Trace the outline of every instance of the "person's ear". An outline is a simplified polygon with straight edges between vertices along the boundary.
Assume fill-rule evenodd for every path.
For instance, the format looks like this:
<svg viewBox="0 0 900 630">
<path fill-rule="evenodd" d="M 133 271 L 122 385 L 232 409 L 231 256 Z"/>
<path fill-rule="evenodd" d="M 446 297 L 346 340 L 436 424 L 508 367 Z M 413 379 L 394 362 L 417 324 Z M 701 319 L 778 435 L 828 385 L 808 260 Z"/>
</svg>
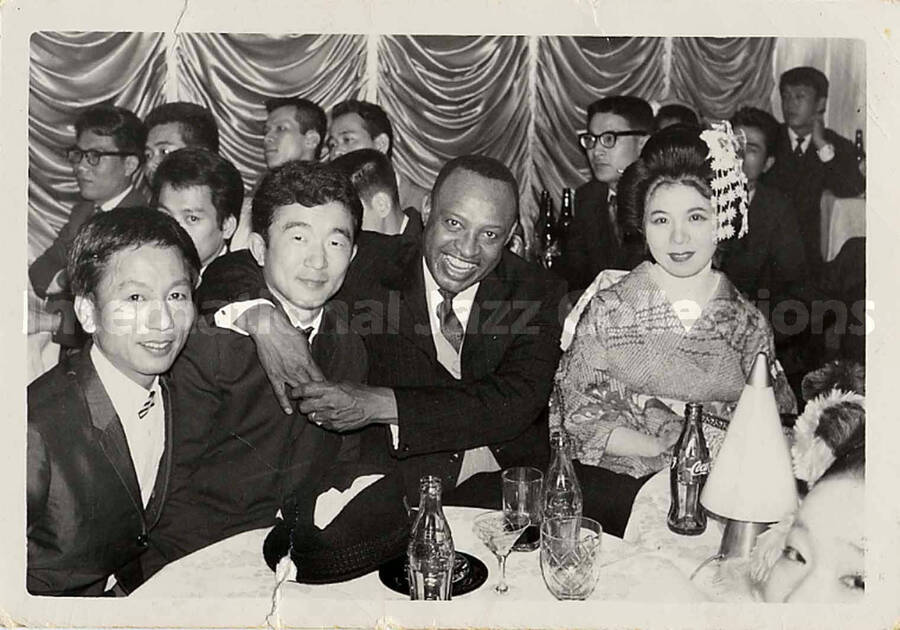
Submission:
<svg viewBox="0 0 900 630">
<path fill-rule="evenodd" d="M 637 145 L 637 149 L 638 157 L 642 150 L 644 146 L 650 137 L 650 133 L 646 135 L 640 136 L 637 137 L 638 141 Z"/>
<path fill-rule="evenodd" d="M 352 252 L 351 254 L 350 261 L 352 262 L 356 255 L 358 250 L 358 247 L 355 243 L 352 248 Z"/>
<path fill-rule="evenodd" d="M 377 191 L 372 197 L 370 203 L 370 207 L 380 219 L 386 218 L 390 213 L 392 209 L 391 199 L 387 193 L 383 191 Z"/>
<path fill-rule="evenodd" d="M 137 172 L 141 165 L 140 159 L 137 156 L 131 155 L 126 156 L 124 161 L 125 169 L 127 176 L 131 177 Z"/>
<path fill-rule="evenodd" d="M 74 308 L 75 314 L 79 322 L 86 333 L 91 334 L 95 333 L 97 329 L 95 314 L 95 308 L 92 299 L 86 296 L 79 295 L 74 298 Z"/>
<path fill-rule="evenodd" d="M 763 173 L 768 172 L 770 168 L 774 165 L 775 160 L 774 156 L 768 156 L 765 161 L 763 167 Z"/>
<path fill-rule="evenodd" d="M 381 133 L 376 136 L 373 140 L 374 147 L 383 154 L 387 154 L 390 147 L 390 139 L 386 133 Z"/>
<path fill-rule="evenodd" d="M 306 149 L 312 152 L 314 157 L 319 157 L 315 155 L 315 151 L 319 144 L 321 137 L 319 133 L 315 130 L 308 130 L 304 135 L 303 143 Z"/>
<path fill-rule="evenodd" d="M 819 115 L 824 115 L 826 110 L 827 101 L 827 97 L 822 96 L 818 98 L 816 102 L 816 113 Z"/>
<path fill-rule="evenodd" d="M 432 207 L 432 193 L 430 193 L 425 195 L 422 202 L 422 206 L 420 212 L 423 225 L 427 224 Z"/>
<path fill-rule="evenodd" d="M 223 222 L 222 229 L 223 237 L 226 241 L 231 238 L 236 230 L 238 221 L 234 216 L 227 216 Z"/>
<path fill-rule="evenodd" d="M 265 258 L 267 247 L 263 238 L 258 232 L 251 232 L 248 241 L 250 251 L 259 266 L 265 266 Z"/>
</svg>

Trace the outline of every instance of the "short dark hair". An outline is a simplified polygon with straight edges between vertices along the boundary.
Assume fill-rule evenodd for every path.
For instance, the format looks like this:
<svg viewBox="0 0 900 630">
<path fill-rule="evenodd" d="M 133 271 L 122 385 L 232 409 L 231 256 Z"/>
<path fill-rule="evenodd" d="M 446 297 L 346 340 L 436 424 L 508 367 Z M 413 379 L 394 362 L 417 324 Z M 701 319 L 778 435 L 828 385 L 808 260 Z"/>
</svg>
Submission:
<svg viewBox="0 0 900 630">
<path fill-rule="evenodd" d="M 134 113 L 127 109 L 110 105 L 97 105 L 89 108 L 80 113 L 75 122 L 76 137 L 80 137 L 85 131 L 90 131 L 100 136 L 111 136 L 118 151 L 135 155 L 139 160 L 143 160 L 146 138 L 146 127 Z"/>
<path fill-rule="evenodd" d="M 711 198 L 713 171 L 708 160 L 709 148 L 700 135 L 701 129 L 685 125 L 674 125 L 658 132 L 649 138 L 642 150 L 640 157 L 625 170 L 618 184 L 618 210 L 624 231 L 643 234 L 643 223 L 646 200 L 653 187 L 665 183 L 684 183 L 692 186 L 707 198 Z"/>
<path fill-rule="evenodd" d="M 307 207 L 312 207 L 334 202 L 342 203 L 351 215 L 353 227 L 352 237 L 355 242 L 362 221 L 363 209 L 359 197 L 348 176 L 330 164 L 289 161 L 267 173 L 261 182 L 253 198 L 251 223 L 252 231 L 258 233 L 268 244 L 268 232 L 277 208 L 297 203 Z"/>
<path fill-rule="evenodd" d="M 436 179 L 432 193 L 432 201 L 436 200 L 440 189 L 446 179 L 457 170 L 464 170 L 472 172 L 485 178 L 503 182 L 509 187 L 515 200 L 517 218 L 519 213 L 519 197 L 517 180 L 508 167 L 498 160 L 490 157 L 478 155 L 464 155 L 450 160 L 442 167 Z"/>
<path fill-rule="evenodd" d="M 172 102 L 160 105 L 153 109 L 147 116 L 144 123 L 148 133 L 155 127 L 166 124 L 174 123 L 178 125 L 181 137 L 186 146 L 203 148 L 217 154 L 219 150 L 219 131 L 215 120 L 211 112 L 206 108 L 198 104 L 187 102 Z"/>
<path fill-rule="evenodd" d="M 655 128 L 659 129 L 660 122 L 665 119 L 670 119 L 676 121 L 676 123 L 695 126 L 699 125 L 699 119 L 695 111 L 683 104 L 668 104 L 662 106 L 658 111 L 655 118 Z"/>
<path fill-rule="evenodd" d="M 195 186 L 206 186 L 210 189 L 212 203 L 216 210 L 217 223 L 221 230 L 226 218 L 230 216 L 239 219 L 244 196 L 243 182 L 240 173 L 232 163 L 216 154 L 200 148 L 183 148 L 166 156 L 161 163 L 153 179 L 153 206 L 158 207 L 160 194 L 164 185 L 169 184 L 173 189 L 180 190 Z"/>
<path fill-rule="evenodd" d="M 767 156 L 774 156 L 776 147 L 779 125 L 776 119 L 772 115 L 765 111 L 757 108 L 749 107 L 743 107 L 737 111 L 731 119 L 731 123 L 734 128 L 740 126 L 753 128 L 758 130 L 763 134 Z"/>
<path fill-rule="evenodd" d="M 164 213 L 145 207 L 115 208 L 114 210 L 96 214 L 79 229 L 68 256 L 67 273 L 73 295 L 86 296 L 94 295 L 111 257 L 117 252 L 149 245 L 175 248 L 182 257 L 189 273 L 192 286 L 196 284 L 201 265 L 198 253 L 190 236 L 173 218 Z"/>
<path fill-rule="evenodd" d="M 618 95 L 600 99 L 593 102 L 587 108 L 587 123 L 588 127 L 593 116 L 599 113 L 607 113 L 620 116 L 627 120 L 633 130 L 640 131 L 653 132 L 655 123 L 652 109 L 648 102 L 640 97 Z"/>
<path fill-rule="evenodd" d="M 300 132 L 304 134 L 311 130 L 315 130 L 319 136 L 319 142 L 316 148 L 316 156 L 318 156 L 327 134 L 327 118 L 323 109 L 317 104 L 308 99 L 296 97 L 276 97 L 265 100 L 265 106 L 267 115 L 282 107 L 291 107 L 295 108 L 294 116 L 299 126 Z"/>
<path fill-rule="evenodd" d="M 829 83 L 827 78 L 824 73 L 815 68 L 807 66 L 799 66 L 786 71 L 780 76 L 779 85 L 779 92 L 783 91 L 786 86 L 804 86 L 812 88 L 815 92 L 817 98 L 828 97 Z"/>
<path fill-rule="evenodd" d="M 350 99 L 337 104 L 331 109 L 331 121 L 342 115 L 354 113 L 360 116 L 367 132 L 373 139 L 379 135 L 386 134 L 389 142 L 386 154 L 391 158 L 394 142 L 394 134 L 392 126 L 386 112 L 378 105 L 365 101 Z"/>
<path fill-rule="evenodd" d="M 350 180 L 364 204 L 370 202 L 374 195 L 380 192 L 387 193 L 394 207 L 399 209 L 400 203 L 396 176 L 390 160 L 386 155 L 375 149 L 360 149 L 340 156 L 331 162 L 333 166 L 346 174 Z"/>
</svg>

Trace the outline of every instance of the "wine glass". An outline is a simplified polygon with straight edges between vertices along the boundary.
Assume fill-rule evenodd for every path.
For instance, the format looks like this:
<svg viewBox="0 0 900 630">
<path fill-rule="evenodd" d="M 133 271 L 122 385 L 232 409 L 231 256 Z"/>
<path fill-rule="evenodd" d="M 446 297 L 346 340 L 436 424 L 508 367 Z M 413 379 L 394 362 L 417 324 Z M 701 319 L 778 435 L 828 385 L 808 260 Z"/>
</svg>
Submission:
<svg viewBox="0 0 900 630">
<path fill-rule="evenodd" d="M 505 572 L 506 560 L 514 544 L 526 529 L 528 523 L 518 523 L 511 519 L 501 511 L 490 511 L 477 516 L 474 521 L 473 528 L 474 532 L 478 537 L 491 551 L 497 558 L 500 571 L 500 582 L 493 588 L 497 594 L 504 594 L 509 590 L 505 580 Z"/>
</svg>

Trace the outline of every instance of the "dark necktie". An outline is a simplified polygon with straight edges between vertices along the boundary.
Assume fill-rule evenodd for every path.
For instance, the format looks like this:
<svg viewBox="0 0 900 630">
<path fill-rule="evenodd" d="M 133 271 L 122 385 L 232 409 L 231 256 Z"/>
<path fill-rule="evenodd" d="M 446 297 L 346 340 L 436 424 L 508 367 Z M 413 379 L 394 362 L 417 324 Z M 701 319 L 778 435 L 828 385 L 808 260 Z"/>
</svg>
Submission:
<svg viewBox="0 0 900 630">
<path fill-rule="evenodd" d="M 804 156 L 803 144 L 804 138 L 802 137 L 798 137 L 794 152 L 795 157 L 798 159 L 802 159 Z"/>
<path fill-rule="evenodd" d="M 439 288 L 439 292 L 444 300 L 437 306 L 437 313 L 440 323 L 441 333 L 458 354 L 463 340 L 464 331 L 462 326 L 452 307 L 452 301 L 456 294 Z"/>
<path fill-rule="evenodd" d="M 620 244 L 622 243 L 621 233 L 618 221 L 617 212 L 617 195 L 613 194 L 608 197 L 608 215 L 610 224 L 615 241 Z"/>
<path fill-rule="evenodd" d="M 138 412 L 139 419 L 143 419 L 150 411 L 154 407 L 155 403 L 155 390 L 152 390 L 149 394 L 148 398 L 142 406 Z"/>
</svg>

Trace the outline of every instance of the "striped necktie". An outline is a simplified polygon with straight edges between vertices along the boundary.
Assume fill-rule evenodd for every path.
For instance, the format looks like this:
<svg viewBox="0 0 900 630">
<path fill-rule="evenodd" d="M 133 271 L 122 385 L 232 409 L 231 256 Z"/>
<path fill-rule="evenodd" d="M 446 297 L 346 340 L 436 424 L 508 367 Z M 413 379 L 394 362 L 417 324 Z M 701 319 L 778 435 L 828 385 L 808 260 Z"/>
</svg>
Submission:
<svg viewBox="0 0 900 630">
<path fill-rule="evenodd" d="M 463 340 L 464 332 L 462 325 L 452 307 L 452 301 L 456 294 L 444 289 L 438 289 L 444 300 L 437 306 L 437 313 L 440 323 L 440 329 L 443 336 L 451 345 L 458 354 Z"/>
<path fill-rule="evenodd" d="M 798 137 L 797 140 L 794 152 L 795 157 L 798 159 L 803 159 L 804 155 L 803 145 L 804 137 Z"/>
<path fill-rule="evenodd" d="M 155 403 L 155 390 L 152 390 L 149 394 L 148 398 L 142 406 L 138 412 L 139 419 L 143 419 L 150 411 L 154 407 Z"/>
</svg>

